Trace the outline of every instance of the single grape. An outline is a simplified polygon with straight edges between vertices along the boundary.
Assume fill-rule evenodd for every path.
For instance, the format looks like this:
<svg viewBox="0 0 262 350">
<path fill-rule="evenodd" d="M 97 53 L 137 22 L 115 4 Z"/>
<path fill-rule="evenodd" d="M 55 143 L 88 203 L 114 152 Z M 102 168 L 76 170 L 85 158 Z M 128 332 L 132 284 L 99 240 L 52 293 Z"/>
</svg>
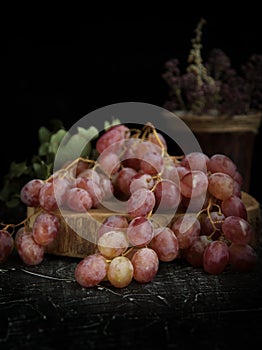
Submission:
<svg viewBox="0 0 262 350">
<path fill-rule="evenodd" d="M 258 258 L 256 251 L 249 245 L 247 244 L 240 244 L 232 243 L 229 247 L 229 262 L 236 270 L 245 272 L 250 271 L 253 269 L 257 262 Z"/>
<path fill-rule="evenodd" d="M 153 237 L 154 231 L 153 225 L 151 221 L 145 217 L 135 217 L 137 218 L 132 219 L 127 229 L 127 239 L 129 240 L 130 244 L 137 247 L 141 247 L 146 245 L 150 242 Z"/>
<path fill-rule="evenodd" d="M 155 196 L 152 191 L 145 189 L 142 188 L 137 190 L 133 193 L 132 193 L 127 202 L 127 211 L 130 216 L 134 218 L 138 216 L 145 216 L 154 208 L 156 200 L 155 201 Z"/>
<path fill-rule="evenodd" d="M 69 209 L 70 209 L 77 212 L 86 212 L 93 207 L 93 203 L 90 193 L 85 190 L 84 189 L 75 187 L 68 190 L 67 195 L 66 203 Z"/>
<path fill-rule="evenodd" d="M 135 138 L 131 138 L 124 141 L 124 148 L 125 150 L 121 156 L 121 162 L 124 167 L 132 168 L 133 169 L 137 171 L 141 170 L 140 169 L 140 160 L 141 159 L 137 158 L 136 150 L 137 146 L 140 141 L 140 140 Z"/>
<path fill-rule="evenodd" d="M 104 256 L 109 259 L 111 259 L 122 254 L 127 250 L 128 246 L 128 242 L 126 236 L 124 232 L 112 230 L 103 234 L 98 240 L 97 244 L 99 252 Z"/>
<path fill-rule="evenodd" d="M 101 181 L 100 175 L 97 171 L 91 168 L 89 168 L 80 172 L 77 177 L 78 179 L 79 177 L 82 178 L 89 179 L 96 183 L 96 184 L 100 184 L 100 179 Z"/>
<path fill-rule="evenodd" d="M 220 241 L 216 240 L 218 241 L 213 241 L 207 245 L 204 251 L 203 258 L 203 267 L 206 272 L 216 275 L 222 273 L 225 269 L 229 262 L 229 250 L 227 244 L 224 242 Z"/>
<path fill-rule="evenodd" d="M 75 278 L 78 284 L 79 284 L 83 287 L 91 287 L 95 286 L 101 282 L 106 277 L 108 269 L 108 262 L 107 262 L 105 257 L 98 253 L 97 253 L 90 255 L 81 260 L 77 265 L 75 269 Z"/>
<path fill-rule="evenodd" d="M 64 178 L 56 177 L 51 180 L 45 183 L 41 188 L 39 194 L 39 203 L 42 208 L 47 211 L 54 211 L 56 210 L 65 203 L 68 190 L 69 190 L 70 186 L 69 181 Z"/>
<path fill-rule="evenodd" d="M 153 188 L 154 184 L 154 180 L 152 176 L 148 174 L 139 173 L 135 173 L 137 174 L 133 176 L 130 183 L 130 193 L 132 193 L 136 191 L 137 190 L 142 188 L 151 190 Z"/>
<path fill-rule="evenodd" d="M 18 253 L 23 262 L 27 265 L 37 265 L 41 263 L 43 261 L 44 257 L 44 246 L 39 244 L 34 240 L 32 232 L 23 231 L 25 232 L 20 232 L 20 233 L 15 239 L 15 246 Z"/>
<path fill-rule="evenodd" d="M 211 173 L 215 173 L 220 172 L 228 175 L 233 178 L 234 178 L 235 175 L 237 170 L 236 164 L 227 156 L 222 154 L 216 154 L 212 156 L 211 157 L 208 163 L 208 169 Z"/>
<path fill-rule="evenodd" d="M 154 143 L 147 140 L 139 140 L 139 141 L 136 146 L 135 153 L 135 157 L 140 160 L 143 160 L 146 154 L 157 153 L 160 155 L 162 154 L 162 148 L 158 145 Z"/>
<path fill-rule="evenodd" d="M 207 173 L 207 166 L 209 162 L 209 158 L 206 154 L 199 152 L 192 152 L 187 154 L 181 159 L 180 166 L 184 167 L 192 171 L 193 170 L 197 170 Z"/>
<path fill-rule="evenodd" d="M 178 256 L 179 250 L 179 246 L 177 238 L 174 233 L 170 228 L 166 227 L 160 227 L 155 230 L 153 239 L 151 241 L 149 246 L 156 252 L 159 260 L 167 262 L 172 261 Z"/>
<path fill-rule="evenodd" d="M 227 199 L 228 198 L 233 195 L 234 189 L 234 181 L 231 176 L 221 172 L 217 172 L 212 174 L 208 177 L 208 190 L 212 195 L 218 199 L 223 200 Z"/>
<path fill-rule="evenodd" d="M 159 266 L 159 260 L 157 254 L 153 249 L 149 248 L 140 248 L 133 256 L 131 261 L 133 265 L 134 269 L 134 274 L 133 276 L 136 281 L 141 283 L 145 283 L 149 282 L 153 280 L 158 270 Z"/>
<path fill-rule="evenodd" d="M 143 158 L 140 159 L 140 169 L 145 173 L 149 174 L 153 176 L 156 175 L 162 171 L 164 162 L 163 159 L 162 155 L 157 152 L 153 151 L 154 152 L 149 152 L 144 154 Z"/>
<path fill-rule="evenodd" d="M 103 200 L 104 194 L 102 187 L 97 183 L 90 178 L 91 179 L 87 178 L 79 177 L 75 180 L 75 187 L 80 188 L 81 188 L 87 191 L 90 196 L 92 200 L 92 206 L 93 208 L 97 208 Z"/>
<path fill-rule="evenodd" d="M 148 134 L 148 136 L 147 140 L 152 143 L 156 144 L 158 146 L 167 150 L 167 144 L 164 136 L 161 134 L 157 132 L 156 133 L 152 132 Z"/>
<path fill-rule="evenodd" d="M 165 157 L 164 160 L 164 165 L 161 176 L 162 179 L 169 180 L 173 181 L 177 186 L 180 186 L 180 176 L 178 170 L 178 169 L 170 158 Z M 187 171 L 184 167 L 185 171 Z"/>
<path fill-rule="evenodd" d="M 105 173 L 109 176 L 113 176 L 112 175 L 117 173 L 121 165 L 120 160 L 117 154 L 109 151 L 105 151 L 99 156 L 98 160 L 97 160 L 100 166 L 100 167 L 103 171 Z"/>
<path fill-rule="evenodd" d="M 233 195 L 226 199 L 222 201 L 221 206 L 221 208 L 225 216 L 235 216 L 240 217 L 246 220 L 247 220 L 247 210 L 245 205 L 241 198 L 238 197 Z"/>
<path fill-rule="evenodd" d="M 130 196 L 131 192 L 130 191 L 130 184 L 132 180 L 132 179 L 137 173 L 137 171 L 132 168 L 124 167 L 126 168 L 122 168 L 117 174 L 115 181 L 115 187 L 119 187 L 118 188 L 121 192 L 123 195 Z"/>
<path fill-rule="evenodd" d="M 109 281 L 114 287 L 121 288 L 128 286 L 131 282 L 133 278 L 134 270 L 133 266 L 131 262 L 127 257 L 123 256 L 119 256 L 117 257 L 116 257 L 110 262 L 107 275 Z"/>
<path fill-rule="evenodd" d="M 155 192 L 156 203 L 159 210 L 172 210 L 177 209 L 180 203 L 181 199 L 180 191 L 178 186 L 173 181 L 169 180 L 162 180 L 156 185 L 155 189 L 154 194 Z"/>
<path fill-rule="evenodd" d="M 201 221 L 201 234 L 208 236 L 214 233 L 213 237 L 211 238 L 216 239 L 221 236 L 222 230 L 222 223 L 224 222 L 225 218 L 224 214 L 217 211 L 213 211 L 208 214 L 204 216 Z"/>
<path fill-rule="evenodd" d="M 60 226 L 60 222 L 59 218 L 55 215 L 49 213 L 43 212 L 36 217 L 36 218 L 33 224 L 32 230 L 32 234 L 35 241 L 37 243 L 40 245 L 45 246 L 51 243 L 57 236 L 59 232 Z"/>
<path fill-rule="evenodd" d="M 103 192 L 103 200 L 105 200 L 110 199 L 113 195 L 114 187 L 111 181 L 108 177 L 103 174 L 100 174 L 100 183 L 101 189 Z"/>
<path fill-rule="evenodd" d="M 23 186 L 20 192 L 20 198 L 22 202 L 28 206 L 35 207 L 39 206 L 39 194 L 40 190 L 44 184 L 44 181 L 40 179 L 32 179 Z"/>
<path fill-rule="evenodd" d="M 0 263 L 2 263 L 6 261 L 12 252 L 14 247 L 14 240 L 10 233 L 6 230 L 5 229 L 1 229 L 0 232 Z"/>
<path fill-rule="evenodd" d="M 105 131 L 105 133 L 99 137 L 96 143 L 96 149 L 98 152 L 100 154 L 110 147 L 113 152 L 112 145 L 116 144 L 115 145 L 117 150 L 119 149 L 119 144 L 121 144 L 121 141 L 126 139 L 130 137 L 130 131 L 128 127 L 124 125 L 120 124 L 122 125 L 116 125 Z"/>
<path fill-rule="evenodd" d="M 181 189 L 181 192 L 183 196 L 189 198 L 193 198 L 198 197 L 202 195 L 206 195 L 207 190 L 208 186 L 208 179 L 206 174 L 202 171 L 196 170 L 192 170 L 184 175 L 181 179 L 180 185 Z"/>
<path fill-rule="evenodd" d="M 177 238 L 180 250 L 181 249 L 188 249 L 199 236 L 200 234 L 200 223 L 196 216 L 193 214 L 184 214 L 180 216 L 172 223 L 171 228 L 172 230 L 175 234 Z"/>
<path fill-rule="evenodd" d="M 247 244 L 252 240 L 253 236 L 253 229 L 251 225 L 249 222 L 237 216 L 229 216 L 227 217 L 226 217 L 222 225 L 222 230 L 226 238 L 232 242 L 232 243 L 243 244 Z"/>
</svg>

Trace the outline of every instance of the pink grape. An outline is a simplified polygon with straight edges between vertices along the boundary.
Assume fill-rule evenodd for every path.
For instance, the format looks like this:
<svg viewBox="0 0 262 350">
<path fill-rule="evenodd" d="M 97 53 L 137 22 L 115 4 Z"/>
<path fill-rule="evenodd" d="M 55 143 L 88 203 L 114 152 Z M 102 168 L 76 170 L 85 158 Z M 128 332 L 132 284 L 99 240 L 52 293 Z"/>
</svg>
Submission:
<svg viewBox="0 0 262 350">
<path fill-rule="evenodd" d="M 101 191 L 103 192 L 103 200 L 105 200 L 110 199 L 113 195 L 114 187 L 111 181 L 108 177 L 103 174 L 100 174 L 100 183 L 99 183 L 101 187 Z"/>
<path fill-rule="evenodd" d="M 169 180 L 162 180 L 156 185 L 155 190 L 155 196 L 158 209 L 163 210 L 172 210 L 176 209 L 179 205 L 181 201 L 181 197 L 179 188 L 173 181 Z"/>
<path fill-rule="evenodd" d="M 179 250 L 179 246 L 177 238 L 174 233 L 170 228 L 166 227 L 160 227 L 155 230 L 153 239 L 151 240 L 150 244 L 150 248 L 152 248 L 157 254 L 159 260 L 162 261 L 168 262 L 172 261 L 178 256 Z"/>
<path fill-rule="evenodd" d="M 20 192 L 20 198 L 22 202 L 28 206 L 35 207 L 39 206 L 39 194 L 40 190 L 44 184 L 44 181 L 40 179 L 32 179 L 23 186 Z"/>
<path fill-rule="evenodd" d="M 128 242 L 125 234 L 121 231 L 112 230 L 103 234 L 98 240 L 97 244 L 99 252 L 104 256 L 107 258 L 111 259 L 122 254 L 127 250 L 128 246 Z"/>
<path fill-rule="evenodd" d="M 132 219 L 127 229 L 127 238 L 131 244 L 132 245 L 137 247 L 141 247 L 146 245 L 150 242 L 153 237 L 154 231 L 152 222 L 148 219 L 144 217 L 137 217 L 133 219 Z"/>
<path fill-rule="evenodd" d="M 245 205 L 241 198 L 240 198 L 236 196 L 230 196 L 230 197 L 221 202 L 221 208 L 225 216 L 235 216 L 240 217 L 246 220 L 247 220 L 247 210 Z"/>
<path fill-rule="evenodd" d="M 247 272 L 252 270 L 256 264 L 258 259 L 258 256 L 256 252 L 250 245 L 246 244 L 240 244 L 232 243 L 229 247 L 229 262 L 232 266 L 234 268 L 239 271 Z"/>
<path fill-rule="evenodd" d="M 208 190 L 212 195 L 218 199 L 223 200 L 227 199 L 228 198 L 233 195 L 234 187 L 234 181 L 231 176 L 221 172 L 218 172 L 211 174 L 208 179 Z"/>
<path fill-rule="evenodd" d="M 222 225 L 222 230 L 226 238 L 232 242 L 232 243 L 243 244 L 247 244 L 252 240 L 253 236 L 253 229 L 251 225 L 249 222 L 237 216 L 230 216 L 226 217 L 224 222 Z"/>
<path fill-rule="evenodd" d="M 155 199 L 155 195 L 150 190 L 144 189 L 139 189 L 132 193 L 127 202 L 127 210 L 129 215 L 134 218 L 134 217 L 141 216 L 145 216 L 154 208 L 156 200 Z"/>
<path fill-rule="evenodd" d="M 98 253 L 97 253 L 90 255 L 81 260 L 77 265 L 75 269 L 75 278 L 78 284 L 82 285 L 81 286 L 86 288 L 95 286 L 101 282 L 106 277 L 108 269 L 108 262 L 107 262 L 105 257 Z"/>
<path fill-rule="evenodd" d="M 194 267 L 202 267 L 203 265 L 203 259 L 204 251 L 207 246 L 211 241 L 211 240 L 206 237 L 208 236 L 202 235 L 201 235 L 194 241 L 190 247 L 184 250 L 183 254 L 188 263 Z"/>
<path fill-rule="evenodd" d="M 23 262 L 27 265 L 37 265 L 41 263 L 43 261 L 44 257 L 44 246 L 40 245 L 34 240 L 32 232 L 26 232 L 28 231 L 22 232 L 20 230 L 20 234 L 15 239 L 15 246 L 18 253 Z"/>
<path fill-rule="evenodd" d="M 212 234 L 215 230 L 216 231 L 215 235 L 211 237 L 217 238 L 221 235 L 222 231 L 222 223 L 223 223 L 225 219 L 225 215 L 216 211 L 212 211 L 209 216 L 207 215 L 204 216 L 201 221 L 201 234 L 208 236 Z"/>
<path fill-rule="evenodd" d="M 87 191 L 90 196 L 92 200 L 92 206 L 93 208 L 97 208 L 102 201 L 103 200 L 104 194 L 103 190 L 100 185 L 91 179 L 80 177 L 78 177 L 75 181 L 75 185 L 77 188 L 81 188 Z"/>
<path fill-rule="evenodd" d="M 122 232 L 126 231 L 125 229 L 127 228 L 129 224 L 127 218 L 123 215 L 111 215 L 107 217 L 99 227 L 97 233 L 97 239 L 98 239 L 105 233 L 113 230 L 114 231 L 122 231 Z"/>
<path fill-rule="evenodd" d="M 105 131 L 105 133 L 99 137 L 96 143 L 96 149 L 98 152 L 100 154 L 105 151 L 108 147 L 112 148 L 112 145 L 116 144 L 117 150 L 119 147 L 119 143 L 123 140 L 127 139 L 130 135 L 130 131 L 128 127 L 124 125 L 116 125 Z"/>
<path fill-rule="evenodd" d="M 0 231 L 0 263 L 2 263 L 6 261 L 12 252 L 14 247 L 14 240 L 10 233 L 6 230 L 2 229 Z"/>
<path fill-rule="evenodd" d="M 115 185 L 121 192 L 123 194 L 127 196 L 128 196 L 131 194 L 130 189 L 130 184 L 132 180 L 132 179 L 137 173 L 137 171 L 131 168 L 125 167 L 118 172 L 118 173 L 116 177 Z"/>
<path fill-rule="evenodd" d="M 180 185 L 180 176 L 178 172 L 178 168 L 175 165 L 169 158 L 165 158 L 164 161 L 164 165 L 163 170 L 161 175 L 162 179 L 165 179 L 170 180 L 177 184 L 179 187 Z M 186 173 L 188 171 L 184 168 L 185 170 Z"/>
<path fill-rule="evenodd" d="M 41 212 L 36 218 L 33 224 L 32 231 L 32 236 L 37 244 L 45 246 L 51 243 L 57 236 L 59 232 L 60 226 L 60 222 L 59 218 L 55 215 L 44 212 Z"/>
<path fill-rule="evenodd" d="M 153 188 L 154 184 L 154 180 L 151 175 L 147 174 L 140 173 L 136 173 L 132 178 L 130 184 L 130 193 L 132 193 L 139 189 L 143 188 L 151 190 Z"/>
<path fill-rule="evenodd" d="M 200 234 L 200 223 L 199 221 L 194 214 L 185 214 L 180 216 L 172 223 L 171 228 L 172 230 L 175 234 L 177 238 L 180 250 L 181 249 L 188 249 L 199 236 Z"/>
<path fill-rule="evenodd" d="M 163 165 L 164 163 L 162 155 L 154 151 L 152 152 L 145 153 L 142 159 L 140 159 L 140 167 L 143 172 L 152 175 L 156 175 L 162 171 Z"/>
<path fill-rule="evenodd" d="M 181 183 L 180 184 L 181 188 L 181 192 L 183 196 L 189 198 L 193 198 L 201 196 L 206 194 L 208 186 L 208 179 L 205 173 L 201 171 L 197 170 L 192 170 L 184 175 L 181 179 Z"/>
<path fill-rule="evenodd" d="M 106 152 L 108 151 L 104 152 L 99 156 L 98 161 L 99 164 L 101 169 L 109 176 L 116 174 L 120 167 L 120 162 L 119 158 L 117 154 L 112 152 Z"/>
<path fill-rule="evenodd" d="M 142 160 L 143 160 L 146 154 L 157 153 L 160 155 L 162 154 L 162 150 L 160 146 L 155 144 L 152 142 L 145 140 L 141 141 L 140 139 L 140 142 L 137 143 L 135 153 L 137 159 Z"/>
<path fill-rule="evenodd" d="M 75 187 L 76 188 L 71 188 L 67 193 L 67 198 L 66 203 L 69 209 L 70 209 L 77 212 L 86 212 L 93 207 L 93 202 L 90 194 L 85 190 L 84 189 Z"/>
<path fill-rule="evenodd" d="M 118 256 L 113 259 L 110 263 L 108 270 L 107 276 L 109 281 L 114 287 L 118 288 L 122 288 L 128 286 L 131 282 L 133 278 L 134 270 L 133 266 L 131 262 L 127 257 L 123 256 Z"/>
<path fill-rule="evenodd" d="M 160 147 L 165 149 L 166 151 L 167 149 L 167 144 L 164 136 L 161 134 L 157 132 L 156 133 L 156 134 L 152 132 L 150 133 L 149 134 L 147 139 L 149 139 L 147 140 L 159 146 Z"/>
<path fill-rule="evenodd" d="M 145 283 L 149 282 L 153 280 L 158 270 L 159 266 L 159 260 L 157 254 L 153 249 L 149 248 L 140 248 L 140 249 L 136 251 L 131 260 L 132 263 L 134 268 L 134 276 L 133 276 L 136 281 L 141 283 Z"/>
<path fill-rule="evenodd" d="M 227 244 L 224 242 L 215 240 L 208 244 L 204 251 L 203 258 L 203 267 L 206 272 L 216 275 L 222 273 L 225 269 L 229 262 L 229 250 Z"/>
<path fill-rule="evenodd" d="M 69 190 L 70 186 L 69 182 L 65 179 L 63 178 L 55 177 L 50 181 L 46 182 L 41 188 L 39 194 L 39 203 L 42 208 L 47 211 L 54 211 L 56 210 L 65 203 L 68 189 Z"/>
<path fill-rule="evenodd" d="M 186 168 L 192 171 L 193 170 L 197 170 L 207 173 L 207 166 L 209 162 L 209 158 L 206 154 L 199 152 L 193 152 L 186 154 L 182 159 L 180 165 L 181 166 Z"/>
<path fill-rule="evenodd" d="M 125 140 L 124 146 L 125 150 L 121 157 L 121 162 L 124 167 L 128 167 L 138 171 L 140 170 L 140 160 L 137 156 L 136 151 L 138 143 L 140 142 L 139 139 L 134 138 L 130 138 L 130 139 Z"/>
<path fill-rule="evenodd" d="M 235 164 L 228 156 L 221 154 L 216 154 L 212 156 L 211 157 L 208 163 L 208 170 L 212 173 L 214 173 L 221 172 L 228 175 L 233 178 L 235 176 L 237 169 L 236 165 Z"/>
<path fill-rule="evenodd" d="M 78 174 L 77 178 L 82 178 L 89 179 L 93 181 L 97 184 L 100 184 L 100 179 L 101 181 L 100 175 L 93 169 L 87 168 L 89 169 L 86 169 L 82 171 Z"/>
</svg>

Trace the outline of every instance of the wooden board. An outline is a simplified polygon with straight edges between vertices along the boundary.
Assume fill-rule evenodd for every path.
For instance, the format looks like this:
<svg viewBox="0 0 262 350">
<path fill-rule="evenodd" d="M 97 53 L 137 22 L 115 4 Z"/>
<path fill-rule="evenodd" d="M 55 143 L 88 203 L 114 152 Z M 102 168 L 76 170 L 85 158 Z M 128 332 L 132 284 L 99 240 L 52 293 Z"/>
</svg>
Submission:
<svg viewBox="0 0 262 350">
<path fill-rule="evenodd" d="M 63 212 L 63 217 L 61 217 L 61 229 L 56 239 L 46 247 L 46 253 L 57 255 L 82 258 L 95 252 L 97 248 L 96 243 L 96 234 L 99 227 L 107 217 L 113 214 L 111 211 L 103 209 L 91 209 L 89 212 L 90 216 L 82 213 L 77 213 L 70 211 Z M 255 247 L 260 243 L 260 231 L 261 221 L 259 204 L 252 196 L 245 192 L 242 192 L 242 198 L 245 204 L 248 215 L 248 220 L 253 227 L 255 235 L 251 245 Z M 167 218 L 162 214 L 157 217 L 158 222 Z M 32 227 L 35 218 L 34 214 L 30 220 L 30 227 Z M 32 215 L 33 208 L 28 208 L 28 214 Z M 81 236 L 75 232 L 75 230 L 71 228 L 76 226 L 77 232 L 81 232 Z M 177 213 L 170 223 L 177 218 L 181 214 Z"/>
</svg>

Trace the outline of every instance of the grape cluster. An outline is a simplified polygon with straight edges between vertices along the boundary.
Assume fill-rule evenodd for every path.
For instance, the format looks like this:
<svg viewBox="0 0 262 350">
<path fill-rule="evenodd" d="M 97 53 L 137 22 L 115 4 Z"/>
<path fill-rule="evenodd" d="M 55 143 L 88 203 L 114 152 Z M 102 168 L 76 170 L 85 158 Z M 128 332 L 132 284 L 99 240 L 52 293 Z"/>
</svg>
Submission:
<svg viewBox="0 0 262 350">
<path fill-rule="evenodd" d="M 109 128 L 96 141 L 96 150 L 99 155 L 96 160 L 78 158 L 67 163 L 46 180 L 33 179 L 24 185 L 20 192 L 21 201 L 29 207 L 34 207 L 36 217 L 31 229 L 28 224 L 28 218 L 23 221 L 24 225 L 17 230 L 14 239 L 8 229 L 8 225 L 0 230 L 0 262 L 5 261 L 15 247 L 23 262 L 28 265 L 37 265 L 43 260 L 45 249 L 58 235 L 61 227 L 59 208 L 66 208 L 72 211 L 84 213 L 92 209 L 103 208 L 104 202 L 116 198 L 121 203 L 126 204 L 126 213 L 112 213 L 100 224 L 96 233 L 96 252 L 83 258 L 77 265 L 75 271 L 75 279 L 82 287 L 92 287 L 107 279 L 114 287 L 121 288 L 127 286 L 133 279 L 143 284 L 153 280 L 159 268 L 160 262 L 169 262 L 182 258 L 194 267 L 202 267 L 206 273 L 221 274 L 228 265 L 239 271 L 250 271 L 255 265 L 258 256 L 252 245 L 253 229 L 247 219 L 247 211 L 242 198 L 241 188 L 243 180 L 234 162 L 228 157 L 222 154 L 216 154 L 210 157 L 200 152 L 193 152 L 180 156 L 170 156 L 167 150 L 167 140 L 149 122 L 141 129 L 132 129 L 122 124 Z M 172 220 L 165 226 L 158 220 L 159 216 L 172 213 Z"/>
</svg>

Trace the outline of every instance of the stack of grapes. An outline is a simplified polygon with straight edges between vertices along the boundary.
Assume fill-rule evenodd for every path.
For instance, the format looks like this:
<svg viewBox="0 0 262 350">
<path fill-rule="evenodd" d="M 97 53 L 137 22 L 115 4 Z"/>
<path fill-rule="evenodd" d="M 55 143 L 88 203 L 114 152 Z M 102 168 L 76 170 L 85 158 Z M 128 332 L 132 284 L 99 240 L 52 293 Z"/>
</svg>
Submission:
<svg viewBox="0 0 262 350">
<path fill-rule="evenodd" d="M 112 127 L 101 134 L 96 143 L 96 150 L 99 155 L 96 160 L 87 159 L 79 157 L 67 163 L 46 180 L 34 179 L 25 184 L 21 191 L 21 200 L 29 207 L 34 207 L 36 218 L 30 229 L 27 218 L 16 232 L 14 239 L 6 226 L 0 231 L 0 262 L 5 261 L 15 247 L 23 262 L 28 265 L 37 265 L 43 261 L 46 246 L 56 239 L 58 234 L 62 235 L 61 228 L 61 208 L 80 213 L 84 213 L 101 208 L 105 208 L 111 201 L 126 208 L 126 212 L 111 212 L 96 232 L 96 252 L 83 258 L 77 265 L 75 271 L 75 279 L 82 287 L 92 287 L 106 280 L 114 286 L 119 288 L 127 286 L 133 279 L 142 284 L 153 280 L 158 270 L 160 262 L 169 262 L 183 258 L 194 267 L 202 267 L 205 272 L 212 274 L 220 274 L 228 267 L 243 271 L 250 271 L 255 265 L 257 258 L 256 249 L 252 246 L 253 228 L 247 220 L 247 211 L 241 196 L 242 177 L 233 161 L 223 154 L 216 154 L 210 157 L 200 152 L 194 152 L 180 156 L 169 156 L 165 137 L 150 124 L 146 125 L 140 130 L 134 130 L 123 124 Z M 161 215 L 172 219 L 165 224 L 158 220 Z"/>
</svg>

